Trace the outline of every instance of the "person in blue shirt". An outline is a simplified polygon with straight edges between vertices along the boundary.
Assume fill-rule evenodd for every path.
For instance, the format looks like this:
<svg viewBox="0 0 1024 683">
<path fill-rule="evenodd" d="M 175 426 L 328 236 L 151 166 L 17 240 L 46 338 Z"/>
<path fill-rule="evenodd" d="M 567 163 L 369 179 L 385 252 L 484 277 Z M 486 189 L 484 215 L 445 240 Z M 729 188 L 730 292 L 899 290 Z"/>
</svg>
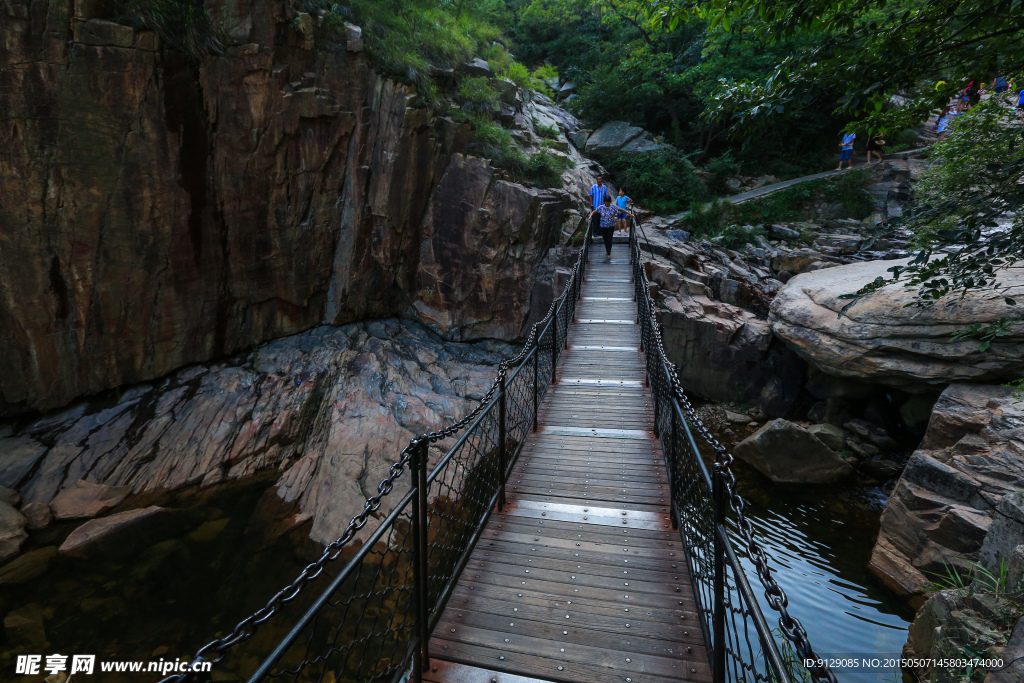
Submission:
<svg viewBox="0 0 1024 683">
<path fill-rule="evenodd" d="M 1019 94 L 1017 108 L 1019 111 L 1024 112 L 1024 89 L 1022 89 Z"/>
<path fill-rule="evenodd" d="M 607 187 L 603 182 L 603 176 L 597 174 L 596 183 L 590 188 L 590 193 L 592 209 L 595 211 L 604 205 L 604 199 L 609 196 Z M 598 235 L 600 227 L 593 211 L 591 217 L 591 226 L 593 235 Z"/>
<path fill-rule="evenodd" d="M 842 140 L 839 144 L 841 148 L 840 161 L 837 170 L 842 170 L 844 161 L 849 163 L 848 168 L 852 168 L 852 163 L 853 146 L 856 135 L 855 133 L 847 133 L 843 135 Z"/>
<path fill-rule="evenodd" d="M 994 91 L 996 95 L 1001 95 L 1009 90 L 1009 86 L 1008 82 L 1005 76 L 997 76 L 994 81 Z"/>
<path fill-rule="evenodd" d="M 627 220 L 628 216 L 627 211 L 632 205 L 632 199 L 626 195 L 624 189 L 620 188 L 616 199 L 616 203 L 619 208 L 618 219 L 618 231 L 627 231 Z"/>
</svg>

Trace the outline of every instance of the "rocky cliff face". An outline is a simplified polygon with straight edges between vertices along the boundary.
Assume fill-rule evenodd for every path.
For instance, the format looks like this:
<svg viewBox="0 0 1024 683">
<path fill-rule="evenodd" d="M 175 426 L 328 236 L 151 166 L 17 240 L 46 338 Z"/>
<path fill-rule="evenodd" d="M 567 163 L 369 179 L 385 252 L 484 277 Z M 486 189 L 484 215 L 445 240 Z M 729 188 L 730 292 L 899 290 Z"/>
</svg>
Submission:
<svg viewBox="0 0 1024 683">
<path fill-rule="evenodd" d="M 10 1 L 0 22 L 0 121 L 7 145 L 0 166 L 0 308 L 0 416 L 58 407 L 78 396 L 162 376 L 175 369 L 313 327 L 387 315 L 415 315 L 414 302 L 452 336 L 519 336 L 529 316 L 529 285 L 506 292 L 507 281 L 530 272 L 557 235 L 551 224 L 572 201 L 494 180 L 486 165 L 452 157 L 467 146 L 470 129 L 413 106 L 414 92 L 377 76 L 362 54 L 320 50 L 292 28 L 294 11 L 284 2 L 225 5 L 214 18 L 226 29 L 226 51 L 195 65 L 160 47 L 155 35 L 93 17 L 90 3 Z M 453 264 L 477 266 L 469 281 L 451 283 Z M 439 223 L 448 207 L 463 207 L 469 222 Z M 507 298 L 526 296 L 508 309 L 494 309 L 497 291 Z M 465 184 L 455 181 L 475 171 L 482 175 Z"/>
</svg>

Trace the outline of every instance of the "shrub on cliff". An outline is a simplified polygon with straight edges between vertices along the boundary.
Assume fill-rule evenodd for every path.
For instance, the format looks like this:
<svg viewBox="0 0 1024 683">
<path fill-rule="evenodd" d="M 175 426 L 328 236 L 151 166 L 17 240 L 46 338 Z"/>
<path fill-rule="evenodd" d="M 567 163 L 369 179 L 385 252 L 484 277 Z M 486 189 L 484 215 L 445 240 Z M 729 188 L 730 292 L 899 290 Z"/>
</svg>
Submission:
<svg viewBox="0 0 1024 683">
<path fill-rule="evenodd" d="M 434 77 L 437 69 L 452 69 L 476 56 L 484 57 L 499 78 L 507 78 L 521 87 L 536 87 L 535 79 L 500 43 L 503 33 L 502 28 L 508 21 L 503 0 L 458 1 L 439 3 L 428 0 L 346 0 L 342 3 L 333 3 L 328 0 L 307 0 L 306 8 L 314 15 L 325 10 L 322 25 L 326 43 L 343 43 L 344 21 L 351 21 L 362 26 L 365 49 L 377 68 L 395 79 L 416 84 L 424 101 L 435 104 L 440 97 Z"/>
<path fill-rule="evenodd" d="M 190 59 L 197 60 L 209 55 L 220 54 L 225 50 L 219 33 L 212 23 L 202 0 L 116 0 L 114 19 L 120 23 L 137 28 L 146 28 L 155 32 L 165 46 L 179 51 Z"/>
<path fill-rule="evenodd" d="M 493 114 L 498 106 L 500 95 L 490 79 L 482 77 L 466 77 L 461 80 L 457 94 L 457 99 L 465 111 L 475 114 Z"/>
<path fill-rule="evenodd" d="M 561 173 L 571 167 L 572 162 L 546 149 L 542 149 L 531 156 L 526 154 L 516 143 L 508 130 L 486 117 L 478 117 L 472 120 L 475 130 L 475 134 L 470 146 L 470 152 L 490 160 L 493 166 L 507 171 L 514 180 L 522 182 L 529 182 L 541 187 L 562 187 Z"/>
</svg>

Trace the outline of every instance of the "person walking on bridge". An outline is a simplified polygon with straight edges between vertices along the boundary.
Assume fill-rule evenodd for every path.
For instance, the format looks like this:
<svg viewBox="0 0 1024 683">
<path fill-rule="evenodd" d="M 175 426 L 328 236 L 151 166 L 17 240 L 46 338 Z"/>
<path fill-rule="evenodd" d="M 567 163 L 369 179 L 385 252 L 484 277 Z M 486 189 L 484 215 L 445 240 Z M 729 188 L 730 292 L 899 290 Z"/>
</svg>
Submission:
<svg viewBox="0 0 1024 683">
<path fill-rule="evenodd" d="M 608 187 L 604 184 L 602 175 L 596 175 L 596 183 L 590 188 L 591 206 L 592 204 L 591 225 L 592 231 L 594 235 L 598 234 L 600 230 L 599 220 L 596 216 L 596 211 L 604 205 L 605 198 L 609 197 L 608 191 Z"/>
<path fill-rule="evenodd" d="M 619 211 L 618 207 L 613 205 L 611 196 L 606 193 L 604 197 L 602 206 L 594 209 L 589 218 L 592 223 L 598 220 L 600 228 L 600 231 L 604 241 L 607 257 L 610 258 L 614 231 Z"/>
</svg>

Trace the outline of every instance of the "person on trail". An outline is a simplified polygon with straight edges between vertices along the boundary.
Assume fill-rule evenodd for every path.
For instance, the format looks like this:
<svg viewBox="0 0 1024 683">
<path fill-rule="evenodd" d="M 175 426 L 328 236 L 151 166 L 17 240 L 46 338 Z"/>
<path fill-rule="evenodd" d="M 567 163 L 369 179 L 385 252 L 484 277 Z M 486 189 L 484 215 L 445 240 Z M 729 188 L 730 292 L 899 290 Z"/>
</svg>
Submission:
<svg viewBox="0 0 1024 683">
<path fill-rule="evenodd" d="M 604 241 L 607 257 L 611 257 L 612 239 L 619 211 L 618 206 L 613 206 L 611 197 L 606 193 L 604 197 L 602 206 L 595 208 L 589 218 L 591 222 L 599 221 L 600 231 Z"/>
<path fill-rule="evenodd" d="M 1017 107 L 1018 111 L 1020 111 L 1022 116 L 1024 116 L 1024 89 L 1021 89 L 1018 95 L 1018 100 Z"/>
<path fill-rule="evenodd" d="M 951 111 L 949 106 L 946 106 L 938 116 L 936 122 L 936 131 L 938 134 L 937 142 L 941 142 L 946 135 L 948 126 L 954 115 Z"/>
<path fill-rule="evenodd" d="M 856 135 L 855 133 L 846 133 L 839 144 L 841 148 L 840 161 L 837 170 L 842 170 L 843 164 L 845 162 L 850 162 L 848 167 L 852 169 L 852 160 L 853 146 Z"/>
<path fill-rule="evenodd" d="M 627 222 L 628 216 L 627 211 L 632 205 L 632 199 L 626 195 L 624 189 L 620 188 L 616 200 L 617 205 L 620 210 L 618 214 L 618 230 L 623 232 L 627 231 Z"/>
<path fill-rule="evenodd" d="M 1000 96 L 1007 92 L 1009 88 L 1009 84 L 1005 76 L 999 76 L 994 79 L 994 93 L 998 96 Z"/>
<path fill-rule="evenodd" d="M 874 134 L 869 136 L 866 148 L 867 152 L 867 158 L 866 162 L 869 166 L 872 162 L 872 155 L 876 155 L 878 158 L 878 162 L 882 162 L 882 156 L 881 152 L 882 148 L 886 143 L 880 134 Z"/>
<path fill-rule="evenodd" d="M 603 176 L 599 175 L 596 178 L 596 183 L 590 188 L 590 193 L 592 208 L 595 211 L 604 205 L 604 198 L 608 196 L 608 188 L 603 181 Z M 599 231 L 599 225 L 594 213 L 592 211 L 591 218 L 592 235 L 597 235 Z"/>
<path fill-rule="evenodd" d="M 973 82 L 958 93 L 956 108 L 956 114 L 961 114 L 969 109 L 970 97 L 970 89 L 973 84 Z"/>
<path fill-rule="evenodd" d="M 968 97 L 969 104 L 969 108 L 973 107 L 980 101 L 981 93 L 981 86 L 973 81 L 968 87 L 966 93 Z"/>
</svg>

